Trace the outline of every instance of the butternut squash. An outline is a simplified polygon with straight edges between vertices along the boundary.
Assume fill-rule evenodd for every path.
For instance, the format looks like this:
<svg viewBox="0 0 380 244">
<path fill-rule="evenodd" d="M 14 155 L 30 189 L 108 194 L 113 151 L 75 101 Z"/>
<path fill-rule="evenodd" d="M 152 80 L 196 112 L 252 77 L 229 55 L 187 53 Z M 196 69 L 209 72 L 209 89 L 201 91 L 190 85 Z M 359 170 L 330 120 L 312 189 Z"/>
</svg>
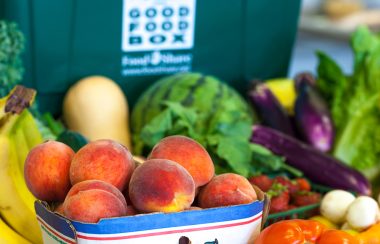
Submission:
<svg viewBox="0 0 380 244">
<path fill-rule="evenodd" d="M 101 139 L 111 139 L 117 141 L 125 146 L 132 151 L 131 145 L 129 125 L 129 109 L 127 99 L 120 87 L 111 79 L 101 76 L 90 76 L 80 80 L 71 87 L 66 94 L 63 103 L 63 118 L 68 129 L 79 132 L 91 141 Z"/>
</svg>

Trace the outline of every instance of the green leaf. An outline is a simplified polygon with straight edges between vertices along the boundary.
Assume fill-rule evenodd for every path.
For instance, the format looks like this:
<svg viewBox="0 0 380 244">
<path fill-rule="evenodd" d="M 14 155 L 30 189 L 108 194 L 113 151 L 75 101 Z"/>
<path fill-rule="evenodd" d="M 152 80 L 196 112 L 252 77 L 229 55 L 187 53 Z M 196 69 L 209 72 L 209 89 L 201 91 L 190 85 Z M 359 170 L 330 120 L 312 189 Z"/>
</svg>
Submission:
<svg viewBox="0 0 380 244">
<path fill-rule="evenodd" d="M 332 100 L 334 99 L 336 94 L 338 90 L 340 90 L 345 87 L 346 83 L 346 78 L 343 72 L 336 62 L 332 59 L 326 54 L 318 50 L 317 55 L 319 63 L 317 68 L 318 74 L 317 86 L 319 91 L 323 96 L 329 103 L 331 105 Z"/>
<path fill-rule="evenodd" d="M 250 147 L 253 153 L 253 155 L 273 155 L 271 151 L 270 150 L 266 148 L 261 145 L 254 143 L 250 143 Z"/>
<path fill-rule="evenodd" d="M 172 117 L 172 113 L 170 109 L 165 109 L 164 111 L 150 121 L 149 123 L 144 126 L 140 134 L 140 137 L 143 142 L 147 145 L 151 146 L 152 147 L 157 143 L 163 138 L 164 138 L 167 132 L 172 128 L 173 124 Z"/>
<path fill-rule="evenodd" d="M 195 125 L 198 117 L 196 112 L 194 109 L 185 107 L 179 103 L 175 102 L 167 102 L 169 101 L 162 103 L 167 106 L 171 113 L 173 118 L 173 128 L 177 135 L 178 134 L 186 134 L 190 137 L 194 139 L 199 139 L 199 136 L 195 130 Z"/>
<path fill-rule="evenodd" d="M 364 172 L 365 170 L 374 166 L 380 167 L 380 126 L 379 128 L 380 120 L 380 111 L 379 107 L 380 101 L 380 90 L 377 95 L 367 99 L 367 101 L 358 112 L 355 116 L 351 117 L 337 143 L 334 152 L 334 156 L 349 164 L 355 168 Z M 367 178 L 372 178 L 377 175 L 367 174 Z"/>
<path fill-rule="evenodd" d="M 246 122 L 247 121 L 236 121 L 238 122 L 232 124 L 228 123 L 219 124 L 219 126 L 217 130 L 218 134 L 223 135 L 229 137 L 233 137 L 237 136 L 238 137 L 245 138 L 243 139 L 249 138 L 252 130 L 252 128 L 251 124 Z"/>
<path fill-rule="evenodd" d="M 217 147 L 217 155 L 221 158 L 226 160 L 228 164 L 235 172 L 244 176 L 248 177 L 250 170 L 250 161 L 252 156 L 252 152 L 249 145 L 249 142 L 240 139 L 236 137 L 220 137 L 218 146 Z"/>
<path fill-rule="evenodd" d="M 251 142 L 250 147 L 252 151 L 252 159 L 251 164 L 252 170 L 251 175 L 264 174 L 271 174 L 275 172 L 287 172 L 299 177 L 303 176 L 302 172 L 290 166 L 285 163 L 285 158 L 275 155 L 268 149 L 258 144 L 252 143 Z"/>
<path fill-rule="evenodd" d="M 317 53 L 319 60 L 318 71 L 318 75 L 317 86 L 319 91 L 326 100 L 328 102 L 334 122 L 337 127 L 340 127 L 346 122 L 348 114 L 348 107 L 346 106 L 347 100 L 347 96 L 349 96 L 353 89 L 351 89 L 349 79 L 345 77 L 344 73 L 336 63 L 332 59 L 322 52 Z"/>
<path fill-rule="evenodd" d="M 371 32 L 368 28 L 369 27 L 361 26 L 356 30 L 351 39 L 351 45 L 355 55 L 354 56 L 354 64 L 355 70 L 361 67 L 357 67 L 358 65 L 360 66 L 361 64 L 369 53 L 373 52 L 380 44 L 380 39 L 372 33 Z"/>
<path fill-rule="evenodd" d="M 284 160 L 280 157 L 272 155 L 264 154 L 253 153 L 253 161 L 252 159 L 253 164 L 257 164 L 255 165 L 260 167 L 258 168 L 267 168 L 267 172 L 272 171 L 277 171 L 281 170 Z"/>
</svg>

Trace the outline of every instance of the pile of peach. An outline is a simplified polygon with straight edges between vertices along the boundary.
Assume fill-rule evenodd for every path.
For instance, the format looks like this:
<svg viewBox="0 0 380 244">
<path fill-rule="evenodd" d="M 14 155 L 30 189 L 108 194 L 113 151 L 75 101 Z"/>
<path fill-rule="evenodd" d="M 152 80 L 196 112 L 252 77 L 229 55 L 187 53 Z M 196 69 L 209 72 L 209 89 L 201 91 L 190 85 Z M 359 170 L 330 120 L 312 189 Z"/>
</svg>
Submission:
<svg viewBox="0 0 380 244">
<path fill-rule="evenodd" d="M 177 212 L 197 208 L 207 208 L 252 203 L 257 199 L 256 191 L 245 177 L 236 174 L 228 173 L 215 176 L 214 165 L 211 158 L 205 149 L 197 142 L 187 137 L 181 136 L 171 136 L 163 139 L 154 147 L 146 161 L 140 164 L 135 162 L 131 153 L 127 148 L 112 140 L 101 140 L 90 142 L 76 153 L 71 148 L 64 144 L 56 141 L 48 141 L 33 148 L 28 155 L 25 164 L 25 177 L 28 187 L 35 197 L 56 206 L 54 210 L 69 219 L 84 222 L 96 223 L 103 218 L 107 218 L 154 212 Z"/>
</svg>

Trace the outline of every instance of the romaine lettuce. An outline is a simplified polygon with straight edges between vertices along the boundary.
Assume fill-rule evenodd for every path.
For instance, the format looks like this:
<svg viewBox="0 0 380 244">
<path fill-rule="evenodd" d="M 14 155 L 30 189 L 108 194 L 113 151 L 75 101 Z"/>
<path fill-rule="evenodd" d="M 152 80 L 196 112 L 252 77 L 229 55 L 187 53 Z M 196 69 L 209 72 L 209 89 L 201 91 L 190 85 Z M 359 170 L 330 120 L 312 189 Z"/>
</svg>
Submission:
<svg viewBox="0 0 380 244">
<path fill-rule="evenodd" d="M 331 110 L 337 133 L 337 138 L 333 153 L 338 158 L 364 173 L 369 179 L 373 179 L 380 174 L 380 38 L 371 32 L 365 27 L 360 27 L 353 35 L 351 41 L 351 45 L 354 55 L 354 67 L 352 75 L 345 75 L 336 63 L 324 53 L 318 52 L 319 61 L 317 86 L 328 102 Z"/>
</svg>

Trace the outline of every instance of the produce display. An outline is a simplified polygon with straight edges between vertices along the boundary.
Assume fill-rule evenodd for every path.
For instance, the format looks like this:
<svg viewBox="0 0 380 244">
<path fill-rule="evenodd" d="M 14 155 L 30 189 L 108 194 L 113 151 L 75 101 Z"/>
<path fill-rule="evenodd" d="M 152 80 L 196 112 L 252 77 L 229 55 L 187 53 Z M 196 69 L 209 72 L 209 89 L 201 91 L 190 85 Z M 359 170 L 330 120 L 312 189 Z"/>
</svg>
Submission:
<svg viewBox="0 0 380 244">
<path fill-rule="evenodd" d="M 141 164 L 136 164 L 129 150 L 115 141 L 109 140 L 96 140 L 87 144 L 75 153 L 69 146 L 57 141 L 48 141 L 34 147 L 29 153 L 25 162 L 25 179 L 28 187 L 35 197 L 55 207 L 55 211 L 72 220 L 91 223 L 96 223 L 103 218 L 120 217 L 129 214 L 139 214 L 157 212 L 176 212 L 189 210 L 195 207 L 199 209 L 251 203 L 257 200 L 257 194 L 250 182 L 243 176 L 233 173 L 226 173 L 214 177 L 214 170 L 213 163 L 207 151 L 198 143 L 192 139 L 184 136 L 170 136 L 163 139 L 156 144 L 147 160 Z"/>
<path fill-rule="evenodd" d="M 367 244 L 380 243 L 380 166 L 379 161 L 380 141 L 380 38 L 363 26 L 353 34 L 351 43 L 354 54 L 354 74 L 344 74 L 337 64 L 326 54 L 318 52 L 319 63 L 316 77 L 306 71 L 291 79 L 253 80 L 245 94 L 240 94 L 222 80 L 209 74 L 187 72 L 168 75 L 156 81 L 142 93 L 130 112 L 128 101 L 117 82 L 104 76 L 89 76 L 81 79 L 68 89 L 62 105 L 62 115 L 55 117 L 48 113 L 41 114 L 35 99 L 38 91 L 19 85 L 24 70 L 20 58 L 24 43 L 22 34 L 13 23 L 0 21 L 0 148 L 0 176 L 2 183 L 0 190 L 0 243 L 42 243 L 40 225 L 36 218 L 35 203 L 40 203 L 52 214 L 69 222 L 97 225 L 104 219 L 131 218 L 157 213 L 175 213 L 197 211 L 258 203 L 259 213 L 256 217 L 263 221 L 261 230 L 250 234 L 255 236 L 249 243 L 261 244 L 284 243 L 354 243 Z"/>
</svg>

